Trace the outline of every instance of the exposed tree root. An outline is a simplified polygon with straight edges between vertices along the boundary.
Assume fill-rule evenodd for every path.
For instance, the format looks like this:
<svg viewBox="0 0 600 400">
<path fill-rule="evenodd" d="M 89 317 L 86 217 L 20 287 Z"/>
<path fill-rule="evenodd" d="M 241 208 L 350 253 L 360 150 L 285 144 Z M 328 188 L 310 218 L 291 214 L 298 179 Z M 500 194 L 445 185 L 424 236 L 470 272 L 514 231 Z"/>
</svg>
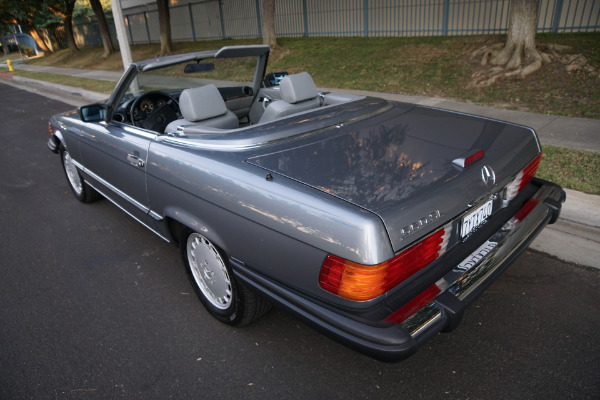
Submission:
<svg viewBox="0 0 600 400">
<path fill-rule="evenodd" d="M 571 47 L 551 44 L 544 46 L 543 51 L 534 47 L 525 47 L 521 45 L 498 43 L 491 45 L 486 45 L 472 52 L 471 57 L 476 59 L 480 58 L 482 69 L 473 74 L 471 84 L 475 87 L 487 87 L 493 84 L 500 78 L 516 76 L 524 77 L 531 74 L 541 68 L 543 64 L 547 64 L 554 61 L 563 64 L 568 71 L 583 69 L 591 73 L 597 74 L 596 69 L 588 63 L 586 58 L 581 54 L 562 54 L 562 52 L 568 51 Z"/>
</svg>

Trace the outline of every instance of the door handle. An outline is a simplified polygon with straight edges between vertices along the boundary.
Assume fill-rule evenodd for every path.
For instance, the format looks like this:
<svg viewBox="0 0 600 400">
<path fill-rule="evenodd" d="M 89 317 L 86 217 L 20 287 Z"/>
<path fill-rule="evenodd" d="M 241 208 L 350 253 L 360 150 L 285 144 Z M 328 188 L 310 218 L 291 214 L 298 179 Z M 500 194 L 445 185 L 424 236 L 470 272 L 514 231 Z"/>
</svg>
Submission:
<svg viewBox="0 0 600 400">
<path fill-rule="evenodd" d="M 131 153 L 127 155 L 127 160 L 134 166 L 140 167 L 144 167 L 145 163 L 138 155 Z"/>
</svg>

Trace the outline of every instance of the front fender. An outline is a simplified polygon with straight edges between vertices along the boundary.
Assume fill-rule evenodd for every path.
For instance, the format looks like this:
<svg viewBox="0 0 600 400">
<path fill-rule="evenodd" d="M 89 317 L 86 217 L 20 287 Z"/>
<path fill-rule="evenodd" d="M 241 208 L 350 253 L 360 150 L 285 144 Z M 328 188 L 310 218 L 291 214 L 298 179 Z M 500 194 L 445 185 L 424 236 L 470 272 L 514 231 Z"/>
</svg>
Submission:
<svg viewBox="0 0 600 400">
<path fill-rule="evenodd" d="M 58 155 L 61 142 L 58 137 L 54 136 L 51 136 L 49 139 L 47 144 L 50 150 Z"/>
</svg>

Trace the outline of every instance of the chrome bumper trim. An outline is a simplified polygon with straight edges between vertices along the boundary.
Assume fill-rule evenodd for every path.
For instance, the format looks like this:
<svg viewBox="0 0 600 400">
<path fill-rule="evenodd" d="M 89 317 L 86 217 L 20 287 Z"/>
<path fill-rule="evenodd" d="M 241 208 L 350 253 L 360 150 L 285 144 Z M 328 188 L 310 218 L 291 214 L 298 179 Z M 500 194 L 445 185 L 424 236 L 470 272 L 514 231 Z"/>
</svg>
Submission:
<svg viewBox="0 0 600 400">
<path fill-rule="evenodd" d="M 170 243 L 169 239 L 161 234 L 156 230 L 149 226 L 144 222 L 134 215 L 113 199 L 104 191 L 98 187 L 86 180 L 86 183 L 114 205 L 120 209 L 136 221 L 149 230 L 168 243 Z"/>
<path fill-rule="evenodd" d="M 507 264 L 510 258 L 522 250 L 524 243 L 528 245 L 550 220 L 556 219 L 552 212 L 556 212 L 545 201 L 561 202 L 564 198 L 564 191 L 559 187 L 551 185 L 543 185 L 531 198 L 539 201 L 529 214 L 520 222 L 512 220 L 508 222 L 488 239 L 478 250 L 485 249 L 486 254 L 476 261 L 472 267 L 465 272 L 456 267 L 435 283 L 442 292 L 435 299 L 403 322 L 401 326 L 409 331 L 415 339 L 427 332 L 427 328 L 437 323 L 443 318 L 450 319 L 446 314 L 444 303 L 444 297 L 450 295 L 455 297 L 458 301 L 467 303 L 470 295 L 477 291 L 496 271 Z M 473 258 L 469 256 L 461 264 L 468 263 Z"/>
</svg>

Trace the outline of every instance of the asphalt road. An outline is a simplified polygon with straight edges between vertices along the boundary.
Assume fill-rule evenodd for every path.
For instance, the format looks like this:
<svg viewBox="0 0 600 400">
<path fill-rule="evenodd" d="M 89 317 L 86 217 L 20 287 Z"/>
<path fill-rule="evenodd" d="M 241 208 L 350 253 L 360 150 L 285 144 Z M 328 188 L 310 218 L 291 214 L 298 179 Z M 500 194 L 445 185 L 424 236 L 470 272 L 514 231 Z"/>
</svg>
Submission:
<svg viewBox="0 0 600 400">
<path fill-rule="evenodd" d="M 389 399 L 600 399 L 600 271 L 567 264 L 541 253 L 527 252 L 468 310 L 462 323 L 454 332 L 435 336 L 415 355 L 399 364 L 385 364 L 355 353 L 312 330 L 288 314 L 275 310 L 247 328 L 231 328 L 210 318 L 194 295 L 175 247 L 165 243 L 105 200 L 87 205 L 78 202 L 70 192 L 58 156 L 47 150 L 47 119 L 53 114 L 72 107 L 0 83 L 3 98 L 0 113 L 0 399 L 90 398 L 109 399 L 223 398 L 332 399 L 384 398 Z"/>
</svg>

